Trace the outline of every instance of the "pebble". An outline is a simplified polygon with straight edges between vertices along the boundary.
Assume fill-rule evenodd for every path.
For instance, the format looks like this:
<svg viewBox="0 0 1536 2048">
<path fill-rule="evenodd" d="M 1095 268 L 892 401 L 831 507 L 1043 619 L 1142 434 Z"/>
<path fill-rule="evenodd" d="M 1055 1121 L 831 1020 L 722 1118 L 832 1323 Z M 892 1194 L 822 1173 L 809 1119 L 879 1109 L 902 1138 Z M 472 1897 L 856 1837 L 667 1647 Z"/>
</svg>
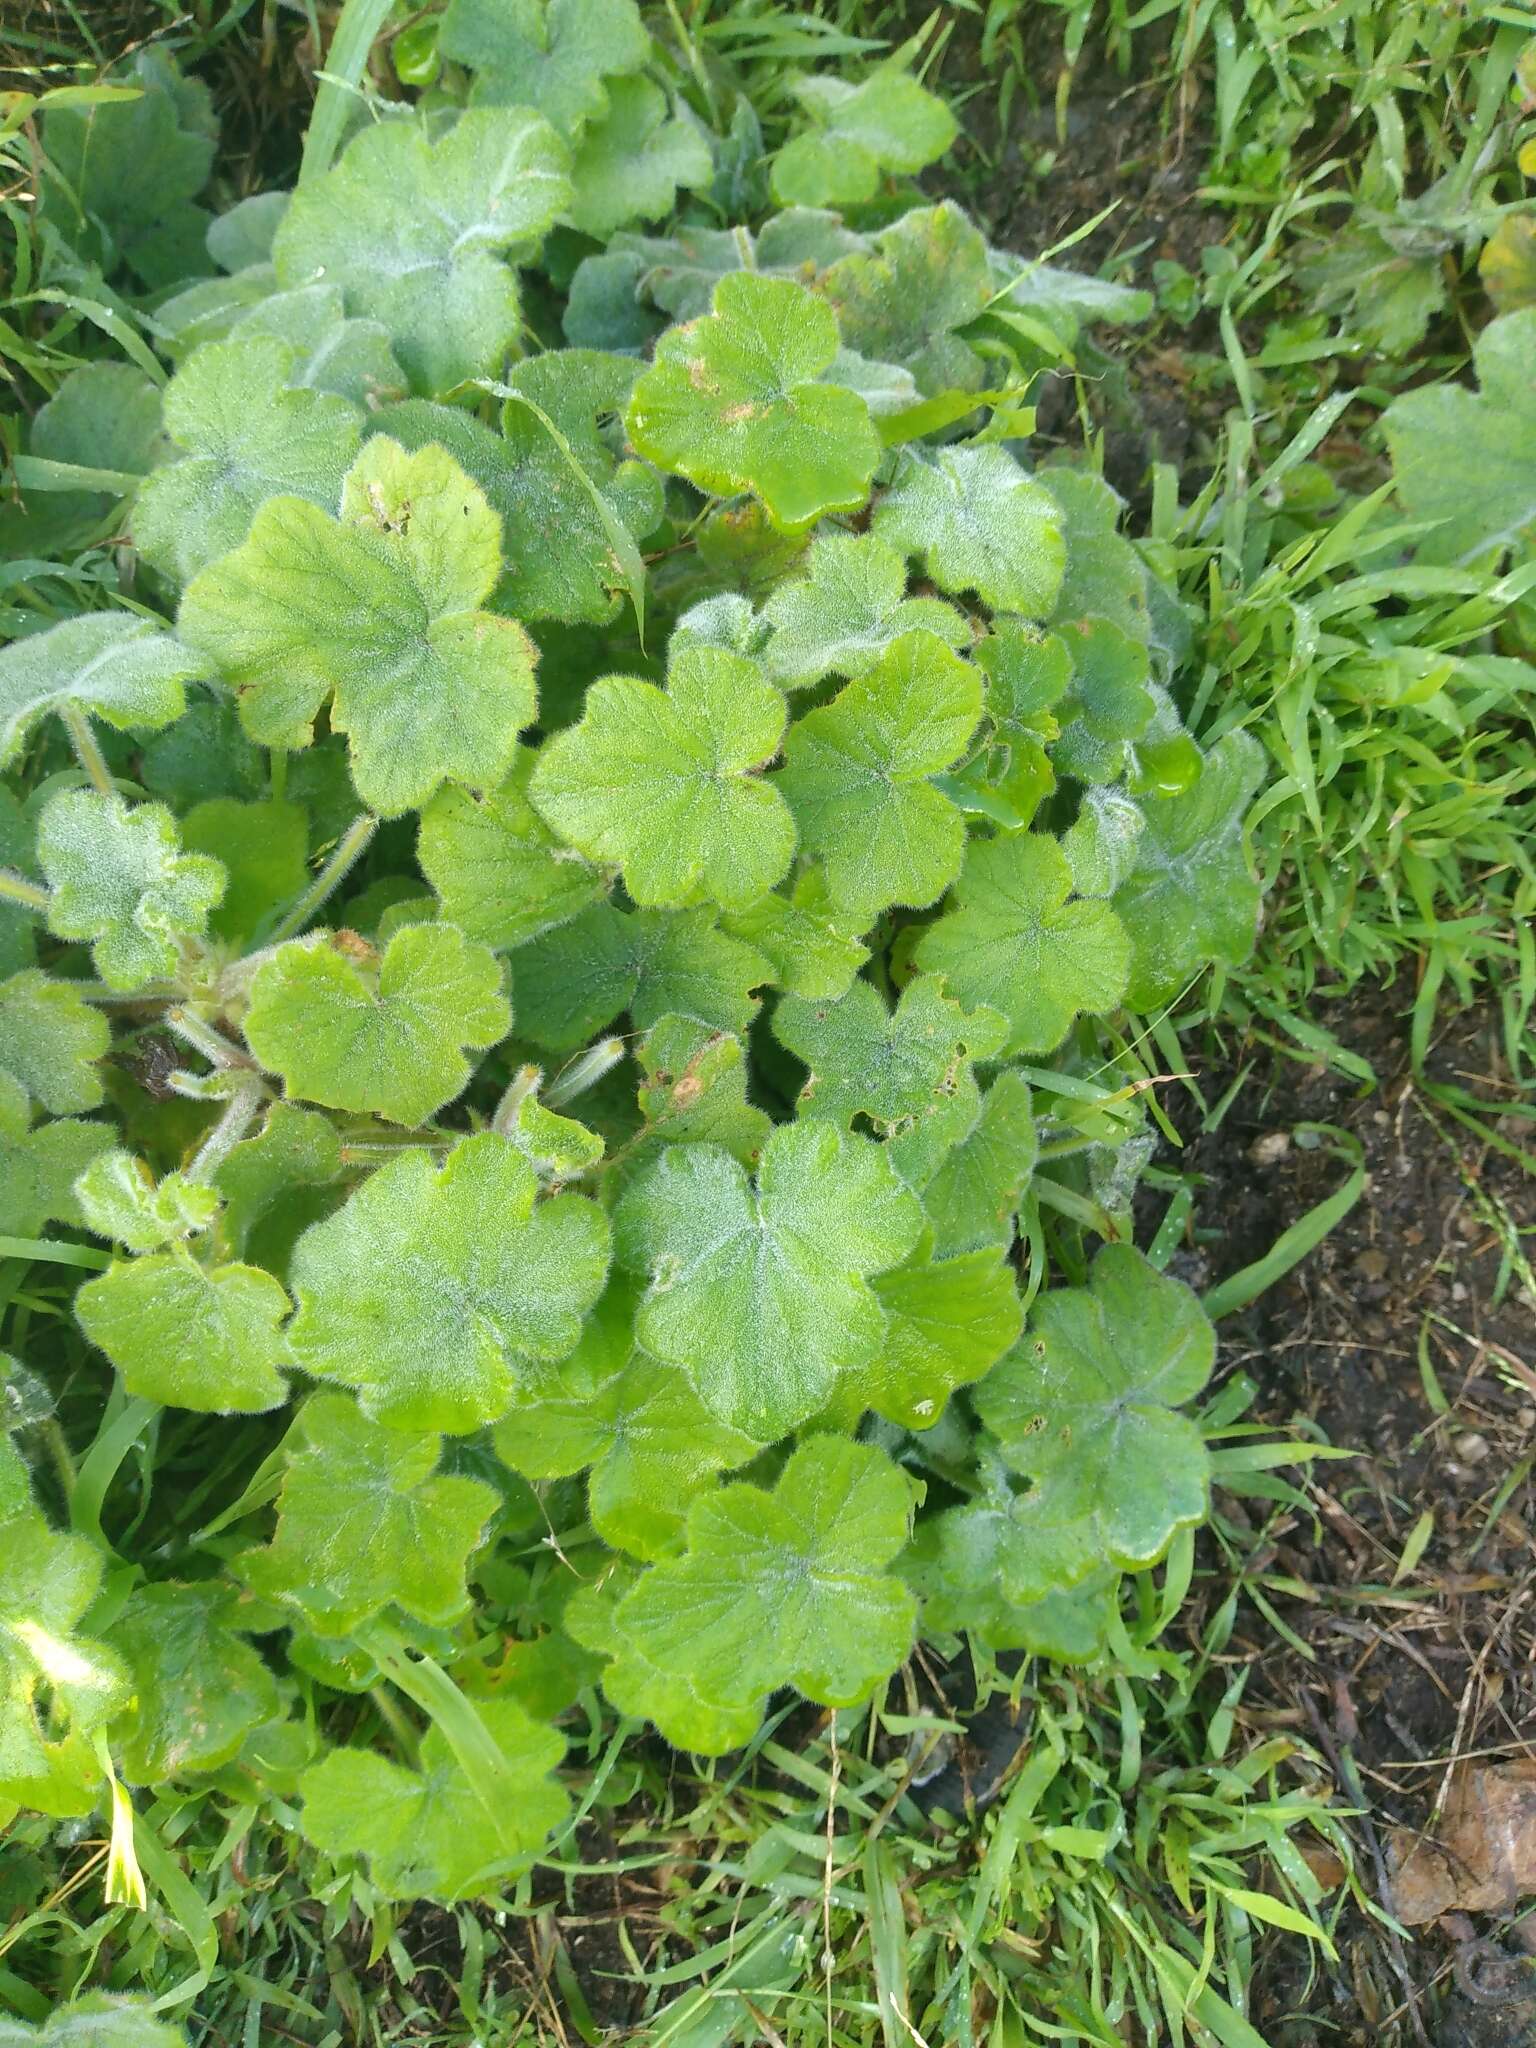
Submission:
<svg viewBox="0 0 1536 2048">
<path fill-rule="evenodd" d="M 1262 1134 L 1249 1146 L 1249 1157 L 1252 1163 L 1260 1167 L 1270 1167 L 1278 1164 L 1287 1156 L 1291 1148 L 1291 1134 L 1281 1129 Z"/>
</svg>

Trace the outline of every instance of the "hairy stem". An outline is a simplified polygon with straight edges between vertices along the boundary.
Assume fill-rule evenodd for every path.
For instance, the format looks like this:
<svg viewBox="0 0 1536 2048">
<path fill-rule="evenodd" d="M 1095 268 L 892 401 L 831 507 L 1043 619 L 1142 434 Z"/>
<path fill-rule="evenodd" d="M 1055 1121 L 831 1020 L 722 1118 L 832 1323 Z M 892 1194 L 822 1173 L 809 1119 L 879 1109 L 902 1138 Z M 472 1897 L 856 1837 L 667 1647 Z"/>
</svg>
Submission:
<svg viewBox="0 0 1536 2048">
<path fill-rule="evenodd" d="M 51 900 L 50 891 L 29 881 L 12 870 L 0 868 L 0 898 L 43 914 L 47 913 Z"/>
<path fill-rule="evenodd" d="M 102 794 L 110 797 L 116 794 L 114 779 L 93 731 L 89 717 L 77 703 L 67 700 L 58 707 L 80 763 L 95 789 Z"/>
<path fill-rule="evenodd" d="M 367 848 L 378 825 L 378 819 L 370 814 L 364 814 L 353 822 L 336 846 L 323 869 L 270 935 L 266 945 L 274 947 L 301 930 L 324 904 Z"/>
</svg>

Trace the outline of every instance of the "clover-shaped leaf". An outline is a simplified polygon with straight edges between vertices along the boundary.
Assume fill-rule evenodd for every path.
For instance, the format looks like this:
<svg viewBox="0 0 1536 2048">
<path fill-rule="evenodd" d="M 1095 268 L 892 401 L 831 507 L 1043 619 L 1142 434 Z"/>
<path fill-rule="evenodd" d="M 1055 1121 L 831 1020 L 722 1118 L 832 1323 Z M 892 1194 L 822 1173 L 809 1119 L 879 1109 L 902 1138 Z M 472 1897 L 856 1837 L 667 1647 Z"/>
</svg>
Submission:
<svg viewBox="0 0 1536 2048">
<path fill-rule="evenodd" d="M 1182 794 L 1142 800 L 1143 824 L 1130 877 L 1116 890 L 1113 901 L 1131 936 L 1130 984 L 1125 998 L 1135 1009 L 1150 1010 L 1174 997 L 1202 968 L 1214 961 L 1237 967 L 1253 949 L 1261 893 L 1249 870 L 1243 847 L 1243 819 L 1263 771 L 1263 751 L 1249 735 L 1234 731 L 1224 736 L 1206 757 L 1198 782 Z"/>
<path fill-rule="evenodd" d="M 824 865 L 834 910 L 848 926 L 862 931 L 892 902 L 922 907 L 938 898 L 958 874 L 966 836 L 961 811 L 930 781 L 964 754 L 981 715 L 981 677 L 936 636 L 921 629 L 902 634 L 861 677 L 849 683 L 831 703 L 810 712 L 791 728 L 778 781 L 798 825 L 803 851 Z"/>
<path fill-rule="evenodd" d="M 204 663 L 170 636 L 129 612 L 86 613 L 0 649 L 0 765 L 9 765 L 19 754 L 38 721 L 50 712 L 67 714 L 71 707 L 98 716 L 117 729 L 158 730 L 179 718 L 185 707 L 185 684 L 203 673 Z"/>
<path fill-rule="evenodd" d="M 295 1247 L 290 1274 L 300 1310 L 288 1333 L 295 1355 L 312 1376 L 356 1387 L 365 1414 L 399 1429 L 464 1433 L 498 1418 L 539 1363 L 557 1361 L 574 1349 L 583 1317 L 601 1292 L 608 1262 L 607 1221 L 592 1202 L 571 1193 L 540 1201 L 538 1175 L 510 1140 L 488 1132 L 459 1143 L 439 1170 L 419 1151 L 392 1160 L 359 1186 L 339 1211 L 308 1229 Z"/>
<path fill-rule="evenodd" d="M 127 990 L 175 973 L 181 940 L 197 937 L 206 929 L 208 912 L 224 893 L 225 871 L 216 859 L 182 852 L 175 818 L 163 805 L 145 804 L 130 808 L 120 797 L 88 789 L 62 791 L 47 802 L 38 825 L 37 858 L 52 891 L 47 913 L 49 928 L 59 937 L 90 942 L 97 972 L 110 987 Z"/>
<path fill-rule="evenodd" d="M 954 331 L 980 316 L 995 291 L 985 239 L 951 200 L 936 206 L 914 209 L 875 237 L 872 250 L 847 254 L 827 271 L 819 287 L 834 306 L 845 343 L 867 356 L 908 368 L 923 394 L 975 389 L 982 381 L 982 360 Z"/>
<path fill-rule="evenodd" d="M 443 395 L 472 378 L 495 373 L 518 337 L 519 297 L 506 257 L 529 251 L 570 199 L 567 150 L 546 120 L 521 108 L 470 109 L 435 143 L 421 119 L 381 121 L 356 134 L 335 166 L 298 189 L 274 237 L 273 258 L 279 283 L 289 289 L 321 279 L 342 286 L 347 313 L 380 320 L 414 386 L 429 396 Z"/>
<path fill-rule="evenodd" d="M 706 1405 L 718 1418 L 766 1443 L 782 1436 L 822 1407 L 840 1371 L 869 1361 L 885 1338 L 886 1318 L 867 1281 L 909 1255 L 923 1226 L 921 1207 L 880 1146 L 822 1121 L 778 1126 L 764 1147 L 754 1186 L 737 1160 L 715 1144 L 671 1147 L 629 1185 L 615 1215 L 618 1255 L 623 1266 L 651 1280 L 636 1323 L 643 1348 L 687 1370 Z"/>
<path fill-rule="evenodd" d="M 438 45 L 443 55 L 475 72 L 471 95 L 473 106 L 525 106 L 544 116 L 563 136 L 572 137 L 609 110 L 606 79 L 638 71 L 647 61 L 651 43 L 634 0 L 509 0 L 452 0 L 440 23 Z"/>
<path fill-rule="evenodd" d="M 75 1195 L 88 1229 L 134 1252 L 153 1252 L 210 1228 L 221 1205 L 217 1191 L 175 1169 L 158 1182 L 147 1162 L 118 1147 L 97 1155 L 75 1183 Z"/>
<path fill-rule="evenodd" d="M 703 897 L 729 908 L 745 908 L 782 878 L 794 854 L 794 825 L 781 794 L 755 772 L 779 751 L 786 717 L 785 699 L 750 660 L 715 648 L 685 648 L 671 664 L 666 690 L 630 676 L 601 677 L 588 690 L 583 720 L 545 743 L 529 786 L 532 803 L 563 838 L 589 858 L 621 867 L 630 898 L 643 907 L 684 906 Z"/>
<path fill-rule="evenodd" d="M 1087 1519 L 1096 1556 L 1129 1570 L 1159 1558 L 1177 1528 L 1201 1521 L 1206 1511 L 1209 1459 L 1199 1427 L 1177 1409 L 1202 1391 L 1215 1361 L 1215 1334 L 1196 1296 L 1125 1245 L 1110 1245 L 1098 1252 L 1087 1288 L 1053 1290 L 1037 1302 L 1025 1337 L 973 1396 L 978 1412 L 1010 1464 L 1038 1481 L 1055 1517 Z"/>
<path fill-rule="evenodd" d="M 289 1392 L 281 1370 L 293 1364 L 280 1327 L 290 1305 L 283 1287 L 266 1271 L 240 1262 L 203 1267 L 182 1247 L 116 1264 L 80 1288 L 73 1307 L 81 1327 L 118 1369 L 129 1392 L 168 1405 L 215 1413 L 258 1413 L 283 1404 Z"/>
<path fill-rule="evenodd" d="M 526 787 L 537 757 L 531 750 L 520 748 L 508 778 L 483 794 L 449 784 L 422 809 L 418 849 L 419 865 L 439 897 L 444 917 L 472 939 L 498 949 L 517 946 L 569 920 L 595 902 L 602 892 L 600 876 L 562 844 L 529 800 Z"/>
<path fill-rule="evenodd" d="M 376 1112 L 402 1124 L 422 1123 L 462 1090 L 472 1071 L 467 1051 L 484 1049 L 504 1038 L 512 1022 L 500 964 L 488 948 L 466 938 L 451 925 L 422 922 L 397 929 L 381 955 L 349 936 L 322 932 L 281 946 L 256 970 L 243 1029 L 250 1048 L 263 1065 L 281 1075 L 290 1094 L 335 1108 Z"/>
<path fill-rule="evenodd" d="M 803 530 L 829 511 L 854 510 L 865 502 L 881 450 L 863 397 L 822 381 L 838 350 L 837 322 L 829 307 L 795 281 L 736 272 L 719 280 L 707 316 L 664 334 L 657 343 L 654 364 L 635 385 L 627 418 L 628 433 L 639 453 L 713 494 L 753 491 L 775 524 L 786 531 Z"/>
<path fill-rule="evenodd" d="M 945 996 L 940 977 L 924 974 L 908 983 L 892 1012 L 872 984 L 857 980 L 841 999 L 820 1004 L 789 996 L 779 1003 L 773 1021 L 774 1036 L 809 1067 L 810 1075 L 800 1099 L 800 1113 L 827 1118 L 845 1127 L 862 1114 L 885 1136 L 930 1112 L 938 1095 L 952 1092 L 958 1075 L 970 1060 L 990 1058 L 1000 1051 L 1008 1031 L 1005 1018 L 988 1008 L 969 1015 Z"/>
<path fill-rule="evenodd" d="M 1049 616 L 1061 583 L 1066 556 L 1057 506 L 1043 486 L 1026 475 L 1006 449 L 993 445 L 938 449 L 932 458 L 903 452 L 892 484 L 877 504 L 873 529 L 877 537 L 906 555 L 921 557 L 932 579 L 946 591 L 975 590 L 991 608 L 1042 618 Z"/>
<path fill-rule="evenodd" d="M 245 539 L 257 509 L 272 495 L 284 492 L 332 510 L 339 501 L 343 479 L 359 448 L 362 408 L 336 395 L 288 385 L 293 353 L 276 338 L 244 337 L 198 348 L 172 380 L 165 395 L 165 430 L 185 452 L 181 459 L 154 471 L 141 488 L 133 518 L 134 542 L 146 561 L 182 583 Z"/>
<path fill-rule="evenodd" d="M 285 291 L 276 291 L 237 313 L 229 329 L 230 338 L 270 337 L 291 351 L 286 380 L 290 386 L 332 395 L 368 410 L 405 397 L 409 385 L 393 350 L 387 329 L 377 320 L 345 317 L 345 296 L 339 285 L 318 283 Z"/>
<path fill-rule="evenodd" d="M 648 78 L 628 76 L 613 79 L 607 90 L 607 113 L 587 127 L 573 150 L 570 172 L 572 195 L 566 214 L 579 232 L 601 239 L 636 218 L 651 219 L 671 211 L 679 188 L 707 188 L 714 176 L 714 164 L 706 136 L 682 102 L 673 110 L 664 91 Z"/>
<path fill-rule="evenodd" d="M 626 1010 L 636 1030 L 647 1030 L 666 1014 L 680 1014 L 722 1031 L 744 1033 L 759 1007 L 753 992 L 774 978 L 771 961 L 753 946 L 720 930 L 711 909 L 623 912 L 605 901 L 516 951 L 513 961 L 519 1031 L 538 1045 L 558 1052 L 578 1046 Z"/>
<path fill-rule="evenodd" d="M 383 435 L 368 441 L 346 479 L 340 521 L 302 499 L 280 496 L 265 501 L 243 544 L 196 577 L 183 597 L 178 627 L 240 693 L 242 721 L 251 737 L 271 747 L 303 748 L 328 697 L 332 729 L 349 735 L 353 778 L 366 803 L 389 816 L 421 804 L 447 779 L 483 786 L 499 781 L 512 764 L 518 731 L 534 714 L 533 649 L 517 622 L 480 609 L 497 585 L 501 565 L 499 520 L 482 493 L 444 450 L 431 446 L 410 454 Z"/>
<path fill-rule="evenodd" d="M 982 1378 L 1017 1338 L 1024 1316 L 1012 1270 L 999 1249 L 984 1249 L 945 1259 L 919 1258 L 876 1278 L 873 1288 L 888 1319 L 884 1344 L 872 1364 L 848 1374 L 834 1399 L 845 1413 L 871 1407 L 883 1418 L 907 1429 L 924 1430 L 937 1423 L 952 1391 Z"/>
<path fill-rule="evenodd" d="M 89 1813 L 97 1797 L 100 1771 L 87 1737 L 129 1701 L 128 1675 L 109 1650 L 75 1633 L 101 1585 L 102 1554 L 83 1537 L 54 1531 L 32 1497 L 27 1468 L 9 1436 L 0 1431 L 0 1800 L 13 1796 L 52 1814 Z"/>
<path fill-rule="evenodd" d="M 345 1395 L 317 1394 L 303 1406 L 284 1447 L 285 1471 L 275 1534 L 265 1549 L 245 1553 L 240 1562 L 241 1575 L 260 1597 L 298 1608 L 311 1629 L 323 1635 L 347 1634 L 392 1605 L 421 1622 L 441 1627 L 457 1618 L 466 1606 L 465 1567 L 498 1503 L 493 1490 L 474 1478 L 439 1472 L 440 1436 L 410 1433 L 369 1421 Z"/>
<path fill-rule="evenodd" d="M 886 1569 L 906 1542 L 913 1500 L 908 1480 L 876 1447 L 818 1435 L 793 1452 L 772 1494 L 742 1481 L 696 1499 L 689 1510 L 685 1554 L 652 1567 L 618 1604 L 611 1621 L 616 1653 L 603 1678 L 604 1690 L 621 1711 L 647 1715 L 671 1741 L 696 1740 L 697 1702 L 740 1722 L 774 1688 L 788 1683 L 823 1705 L 854 1705 L 903 1662 L 912 1639 L 914 1604 L 908 1590 Z"/>
<path fill-rule="evenodd" d="M 966 645 L 970 634 L 963 616 L 939 599 L 906 597 L 906 570 L 900 556 L 873 537 L 826 533 L 812 542 L 806 577 L 780 586 L 764 607 L 763 618 L 774 630 L 762 657 L 769 674 L 786 690 L 809 686 L 831 673 L 851 678 L 864 675 L 903 633 L 922 628 L 957 649 Z"/>
<path fill-rule="evenodd" d="M 1039 1140 L 1030 1087 L 1020 1074 L 1004 1071 L 992 1082 L 967 1128 L 930 1173 L 912 1177 L 920 1188 L 933 1231 L 935 1255 L 945 1257 L 986 1247 L 1005 1249 L 1013 1240 L 1015 1215 L 1038 1158 Z"/>
<path fill-rule="evenodd" d="M 29 967 L 0 982 L 0 1101 L 8 1097 L 15 1106 L 32 1099 L 57 1116 L 96 1108 L 103 1101 L 104 1089 L 95 1064 L 109 1048 L 111 1031 L 104 1016 L 90 1005 L 70 983 L 51 979 Z"/>
<path fill-rule="evenodd" d="M 1440 523 L 1418 543 L 1418 553 L 1428 561 L 1453 563 L 1508 543 L 1536 529 L 1536 431 L 1530 408 L 1530 365 L 1536 349 L 1536 307 L 1526 307 L 1493 320 L 1477 337 L 1473 363 L 1480 388 L 1474 393 L 1450 381 L 1437 381 L 1397 396 L 1382 415 L 1381 424 L 1392 460 L 1397 494 L 1410 518 Z"/>
<path fill-rule="evenodd" d="M 819 125 L 791 139 L 775 157 L 772 172 L 773 195 L 782 205 L 843 208 L 875 198 L 882 172 L 915 174 L 946 153 L 959 131 L 948 105 L 905 72 L 886 66 L 857 86 L 826 74 L 798 80 L 798 93 Z"/>
<path fill-rule="evenodd" d="M 112 1142 L 113 1133 L 108 1124 L 72 1118 L 30 1124 L 25 1100 L 7 1090 L 0 1093 L 0 1234 L 28 1237 L 50 1220 L 78 1224 L 82 1220 L 73 1185 L 92 1159 Z"/>
<path fill-rule="evenodd" d="M 455 1900 L 497 1890 L 530 1859 L 568 1810 L 567 1796 L 548 1775 L 564 1754 L 565 1742 L 554 1729 L 536 1723 L 513 1698 L 482 1700 L 473 1706 L 499 1762 L 501 1794 L 493 1808 L 482 1798 L 436 1722 L 422 1738 L 418 1770 L 408 1769 L 373 1751 L 342 1747 L 330 1751 L 302 1775 L 300 1825 L 307 1840 L 328 1856 L 365 1856 L 373 1884 L 386 1898 Z"/>
<path fill-rule="evenodd" d="M 969 1005 L 989 1004 L 1009 1018 L 1009 1053 L 1047 1051 L 1056 1047 L 1079 1012 L 1100 1016 L 1117 1007 L 1124 997 L 1130 965 L 1130 940 L 1118 917 L 1103 903 L 1072 898 L 1071 866 L 1057 841 L 1039 833 L 1016 833 L 971 842 L 950 908 L 920 940 L 915 957 L 923 968 L 943 973 L 955 997 Z"/>
<path fill-rule="evenodd" d="M 136 1586 L 108 1628 L 107 1640 L 129 1668 L 135 1695 L 134 1710 L 114 1732 L 112 1744 L 122 1775 L 132 1785 L 156 1785 L 187 1774 L 214 1770 L 233 1759 L 251 1732 L 282 1713 L 277 1684 L 264 1659 L 241 1639 L 237 1594 L 216 1580 L 192 1584 L 158 1583 Z"/>
</svg>

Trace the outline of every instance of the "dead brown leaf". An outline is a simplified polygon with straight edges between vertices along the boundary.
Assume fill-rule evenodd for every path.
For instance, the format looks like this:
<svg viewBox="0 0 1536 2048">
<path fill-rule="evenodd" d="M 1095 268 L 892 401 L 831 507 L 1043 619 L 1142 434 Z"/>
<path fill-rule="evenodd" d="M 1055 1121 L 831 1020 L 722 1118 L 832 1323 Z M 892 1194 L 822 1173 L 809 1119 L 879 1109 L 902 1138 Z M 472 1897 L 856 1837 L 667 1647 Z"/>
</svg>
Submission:
<svg viewBox="0 0 1536 2048">
<path fill-rule="evenodd" d="M 1423 1925 L 1449 1912 L 1501 1912 L 1510 1910 L 1524 1894 L 1536 1892 L 1536 1760 L 1526 1759 L 1507 1764 L 1472 1768 L 1462 1766 L 1452 1773 L 1439 1829 L 1433 1839 L 1396 1829 L 1387 1844 L 1393 1908 L 1404 1925 Z"/>
</svg>

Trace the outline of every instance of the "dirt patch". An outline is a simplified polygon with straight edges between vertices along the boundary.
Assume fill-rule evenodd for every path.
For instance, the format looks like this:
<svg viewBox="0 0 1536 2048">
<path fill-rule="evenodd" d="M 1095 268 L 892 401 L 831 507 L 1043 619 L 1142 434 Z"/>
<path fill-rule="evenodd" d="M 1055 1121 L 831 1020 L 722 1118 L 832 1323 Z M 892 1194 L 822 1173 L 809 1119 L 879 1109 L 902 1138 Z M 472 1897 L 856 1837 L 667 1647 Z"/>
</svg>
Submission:
<svg viewBox="0 0 1536 2048">
<path fill-rule="evenodd" d="M 1536 1315 L 1524 1253 L 1536 1232 L 1536 1182 L 1494 1142 L 1525 1136 L 1509 1112 L 1519 1099 L 1493 1015 L 1474 1012 L 1449 1024 L 1427 1064 L 1427 1078 L 1473 1091 L 1487 1107 L 1481 1132 L 1457 1124 L 1412 1075 L 1405 1014 L 1410 999 L 1387 991 L 1359 998 L 1327 1022 L 1378 1073 L 1377 1088 L 1278 1057 L 1255 1060 L 1218 1128 L 1206 1134 L 1194 1104 L 1173 1105 L 1201 1191 L 1181 1269 L 1198 1285 L 1217 1280 L 1263 1254 L 1285 1228 L 1339 1185 L 1347 1169 L 1335 1144 L 1298 1142 L 1297 1124 L 1331 1124 L 1359 1142 L 1369 1180 L 1361 1201 L 1308 1260 L 1224 1328 L 1224 1367 L 1253 1375 L 1267 1419 L 1301 1421 L 1357 1455 L 1313 1468 L 1310 1517 L 1288 1514 L 1266 1533 L 1249 1573 L 1256 1597 L 1232 1647 L 1256 1659 L 1246 1706 L 1254 1730 L 1291 1730 L 1329 1760 L 1342 1803 L 1371 1807 L 1359 1830 L 1364 1891 L 1389 1906 L 1392 1843 L 1429 1829 L 1457 1767 L 1536 1756 L 1536 1486 Z M 1338 1964 L 1322 1964 L 1310 1985 L 1290 1974 L 1263 1982 L 1254 2018 L 1281 2048 L 1318 2042 L 1536 2043 L 1536 1974 L 1523 1958 L 1530 1930 L 1510 1915 L 1452 1912 L 1410 1942 L 1361 1913 L 1345 1915 Z M 1233 1077 L 1212 1060 L 1197 1077 L 1208 1102 L 1218 1101 Z M 1238 1506 L 1262 1529 L 1263 1501 Z"/>
</svg>

